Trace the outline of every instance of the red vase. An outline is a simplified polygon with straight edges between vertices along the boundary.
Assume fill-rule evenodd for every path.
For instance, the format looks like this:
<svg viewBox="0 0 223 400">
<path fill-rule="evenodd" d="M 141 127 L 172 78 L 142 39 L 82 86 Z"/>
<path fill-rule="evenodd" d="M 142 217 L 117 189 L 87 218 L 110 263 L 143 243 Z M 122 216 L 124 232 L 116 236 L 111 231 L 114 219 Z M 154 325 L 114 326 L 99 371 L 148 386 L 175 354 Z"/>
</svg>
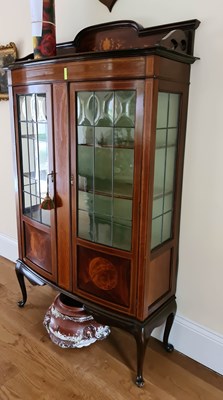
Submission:
<svg viewBox="0 0 223 400">
<path fill-rule="evenodd" d="M 32 25 L 33 37 L 33 43 L 34 57 L 35 59 L 42 58 L 52 57 L 56 55 L 56 38 L 55 15 L 55 0 L 45 0 L 41 1 L 35 0 L 31 0 Z"/>
</svg>

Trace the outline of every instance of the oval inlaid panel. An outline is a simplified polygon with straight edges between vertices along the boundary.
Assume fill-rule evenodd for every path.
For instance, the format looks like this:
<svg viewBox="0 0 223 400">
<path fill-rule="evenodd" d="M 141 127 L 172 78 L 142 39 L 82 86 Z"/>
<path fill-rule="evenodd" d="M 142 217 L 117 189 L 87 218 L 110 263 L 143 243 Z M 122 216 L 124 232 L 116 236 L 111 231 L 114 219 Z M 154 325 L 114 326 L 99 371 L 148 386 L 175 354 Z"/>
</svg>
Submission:
<svg viewBox="0 0 223 400">
<path fill-rule="evenodd" d="M 129 307 L 130 301 L 131 273 L 131 260 L 114 255 L 108 254 L 81 246 L 77 246 L 77 276 L 74 280 L 74 289 L 77 284 L 77 290 L 81 295 L 88 296 L 95 296 L 95 300 L 100 303 L 106 301 L 126 307 Z"/>
<path fill-rule="evenodd" d="M 92 259 L 89 265 L 89 274 L 94 284 L 99 288 L 103 290 L 109 290 L 114 289 L 117 285 L 118 279 L 118 275 L 117 270 L 113 264 L 112 263 L 112 262 L 102 257 L 97 257 Z"/>
</svg>

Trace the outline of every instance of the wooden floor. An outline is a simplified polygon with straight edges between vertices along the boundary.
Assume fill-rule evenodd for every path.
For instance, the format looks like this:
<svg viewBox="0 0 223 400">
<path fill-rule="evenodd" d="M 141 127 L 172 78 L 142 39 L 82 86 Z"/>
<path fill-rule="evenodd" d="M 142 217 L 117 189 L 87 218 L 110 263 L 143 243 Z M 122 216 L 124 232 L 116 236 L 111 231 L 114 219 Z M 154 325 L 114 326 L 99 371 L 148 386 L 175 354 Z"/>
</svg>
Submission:
<svg viewBox="0 0 223 400">
<path fill-rule="evenodd" d="M 27 284 L 28 298 L 27 305 L 23 309 L 17 308 L 16 301 L 21 298 L 20 291 L 14 271 L 14 264 L 0 256 L 0 400 L 36 400 L 64 400 L 68 399 L 99 400 L 196 400 L 223 400 L 223 377 L 218 375 L 175 351 L 171 354 L 167 354 L 156 340 L 152 339 L 146 354 L 144 369 L 145 386 L 141 389 L 134 384 L 135 376 L 135 345 L 134 338 L 129 334 L 113 328 L 110 336 L 103 341 L 97 342 L 89 347 L 78 349 L 62 349 L 51 342 L 42 323 L 46 311 L 57 293 L 51 288 L 46 286 L 38 287 Z"/>
</svg>

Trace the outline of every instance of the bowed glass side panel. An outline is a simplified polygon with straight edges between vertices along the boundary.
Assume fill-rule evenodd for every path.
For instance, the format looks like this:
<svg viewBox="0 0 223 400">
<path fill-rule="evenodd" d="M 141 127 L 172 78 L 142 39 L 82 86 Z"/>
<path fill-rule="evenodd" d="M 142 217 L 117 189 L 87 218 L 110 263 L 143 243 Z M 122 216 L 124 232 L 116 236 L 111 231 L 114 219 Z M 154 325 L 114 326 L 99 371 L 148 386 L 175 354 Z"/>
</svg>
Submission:
<svg viewBox="0 0 223 400">
<path fill-rule="evenodd" d="M 172 237 L 172 226 L 174 201 L 175 181 L 175 171 L 177 150 L 177 146 L 179 119 L 179 114 L 180 94 L 159 92 L 158 99 L 157 124 L 156 129 L 156 144 L 155 155 L 154 178 L 153 206 L 152 213 L 152 230 L 151 249 L 153 249 Z"/>
<path fill-rule="evenodd" d="M 77 93 L 77 139 L 78 147 L 77 151 L 78 195 L 78 236 L 86 240 L 130 251 L 131 250 L 132 230 L 133 173 L 134 169 L 134 142 L 135 122 L 136 92 L 132 90 L 123 90 L 112 91 L 83 91 Z"/>
<path fill-rule="evenodd" d="M 23 212 L 27 217 L 46 225 L 50 225 L 50 213 L 46 210 L 41 210 L 40 205 L 47 193 L 47 174 L 49 174 L 49 159 L 48 155 L 49 151 L 48 136 L 48 129 L 46 103 L 46 94 L 26 94 L 18 96 L 18 123 L 20 143 L 21 174 L 22 178 L 21 187 L 22 185 L 23 205 Z"/>
</svg>

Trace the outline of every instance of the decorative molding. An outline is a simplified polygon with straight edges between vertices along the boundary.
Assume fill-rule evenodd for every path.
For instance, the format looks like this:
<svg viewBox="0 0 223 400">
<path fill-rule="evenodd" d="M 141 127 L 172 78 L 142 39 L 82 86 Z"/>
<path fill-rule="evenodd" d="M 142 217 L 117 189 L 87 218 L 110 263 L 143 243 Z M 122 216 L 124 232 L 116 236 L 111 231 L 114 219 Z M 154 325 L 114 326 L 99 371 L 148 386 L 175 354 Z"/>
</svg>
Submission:
<svg viewBox="0 0 223 400">
<path fill-rule="evenodd" d="M 223 375 L 223 336 L 204 327 L 186 318 L 177 314 L 170 334 L 170 341 L 176 350 L 220 374 Z M 164 328 L 163 326 L 154 330 L 153 334 L 158 340 L 162 340 L 162 337 Z"/>
<path fill-rule="evenodd" d="M 113 7 L 117 0 L 98 0 L 105 5 L 109 10 L 111 12 Z"/>
<path fill-rule="evenodd" d="M 8 236 L 1 234 L 0 235 L 0 256 L 2 256 L 14 262 L 17 260 L 18 256 L 18 245 L 17 240 Z"/>
</svg>

